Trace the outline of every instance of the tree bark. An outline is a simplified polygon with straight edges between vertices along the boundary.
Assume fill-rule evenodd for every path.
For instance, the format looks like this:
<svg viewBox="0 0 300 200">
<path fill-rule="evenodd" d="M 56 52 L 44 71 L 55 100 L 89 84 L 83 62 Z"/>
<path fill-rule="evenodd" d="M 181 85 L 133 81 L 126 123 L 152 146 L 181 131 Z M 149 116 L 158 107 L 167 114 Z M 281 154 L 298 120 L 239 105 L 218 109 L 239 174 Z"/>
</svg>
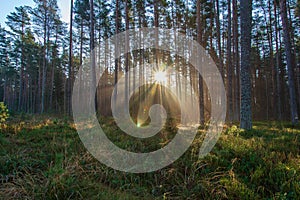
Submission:
<svg viewBox="0 0 300 200">
<path fill-rule="evenodd" d="M 286 57 L 288 74 L 288 80 L 289 90 L 290 102 L 291 120 L 294 125 L 298 123 L 297 103 L 296 98 L 295 87 L 294 78 L 294 74 L 292 50 L 290 34 L 288 18 L 287 19 L 286 0 L 280 0 L 280 4 L 281 16 L 282 23 L 284 36 L 284 40 Z"/>
<path fill-rule="evenodd" d="M 90 0 L 90 51 L 91 55 L 90 62 L 91 60 L 90 67 L 90 75 L 91 79 L 90 94 L 90 101 L 94 103 L 92 104 L 97 107 L 97 95 L 95 94 L 96 90 L 96 74 L 95 65 L 96 67 L 95 55 L 94 32 L 94 0 Z"/>
<path fill-rule="evenodd" d="M 115 44 L 114 48 L 115 58 L 115 74 L 114 81 L 115 87 L 114 92 L 113 96 L 114 94 L 114 102 L 116 102 L 117 94 L 117 89 L 118 91 L 117 84 L 118 80 L 119 66 L 120 62 L 119 64 L 119 59 L 116 58 L 116 57 L 118 53 L 118 44 Z M 115 34 L 118 34 L 119 32 L 119 0 L 116 0 L 115 15 Z"/>
<path fill-rule="evenodd" d="M 129 102 L 129 88 L 130 90 L 129 78 L 128 74 L 129 70 L 129 53 L 126 53 L 125 58 L 125 103 Z M 125 25 L 126 31 L 128 30 L 129 30 L 129 13 L 128 0 L 125 0 Z M 125 52 L 128 52 L 129 50 L 129 37 L 128 33 L 126 32 L 125 37 Z M 127 111 L 129 110 L 125 110 L 125 113 L 129 112 Z M 125 106 L 125 109 L 130 107 Z"/>
<path fill-rule="evenodd" d="M 276 55 L 276 63 L 275 68 L 276 90 L 276 98 L 275 98 L 277 102 L 277 107 L 276 111 L 277 115 L 277 120 L 282 120 L 281 107 L 281 87 L 279 75 L 280 56 L 278 40 L 278 28 L 277 23 L 278 25 L 277 14 L 277 8 L 276 1 L 274 1 L 274 5 L 275 27 L 275 37 L 276 43 L 275 41 Z"/>
<path fill-rule="evenodd" d="M 216 18 L 216 26 L 217 42 L 218 46 L 219 62 L 219 69 L 223 79 L 224 81 L 224 72 L 223 59 L 222 52 L 221 39 L 220 22 L 220 17 L 219 0 L 217 0 L 215 1 L 216 7 L 216 12 L 217 12 L 215 16 Z"/>
<path fill-rule="evenodd" d="M 69 56 L 68 73 L 67 96 L 67 113 L 70 117 L 71 116 L 72 98 L 71 99 L 72 93 L 72 74 L 73 76 L 72 68 L 73 60 L 72 62 L 73 50 L 73 15 L 73 0 L 71 0 L 70 18 L 70 30 L 69 47 Z"/>
<path fill-rule="evenodd" d="M 45 96 L 46 80 L 47 66 L 46 52 L 47 50 L 47 33 L 48 15 L 46 2 L 47 1 L 43 0 L 44 12 L 45 10 L 44 17 L 44 28 L 43 47 L 43 57 L 42 74 L 42 81 L 41 98 L 41 104 L 40 113 L 42 113 L 44 112 Z"/>
<path fill-rule="evenodd" d="M 241 98 L 240 127 L 247 130 L 252 129 L 252 122 L 251 99 L 251 78 L 250 63 L 251 41 L 251 32 L 252 10 L 252 0 L 241 0 L 240 4 L 241 8 L 241 77 L 240 82 L 241 86 Z"/>
<path fill-rule="evenodd" d="M 232 88 L 232 67 L 231 48 L 231 8 L 231 0 L 228 0 L 228 16 L 227 39 L 227 110 L 228 108 L 227 117 L 228 121 L 231 122 L 233 121 L 233 107 Z"/>
<path fill-rule="evenodd" d="M 239 111 L 240 103 L 240 86 L 239 88 L 240 82 L 239 84 L 240 76 L 240 67 L 239 48 L 239 44 L 238 25 L 238 15 L 237 0 L 233 0 L 233 36 L 234 52 L 233 61 L 234 59 L 235 72 L 235 76 L 234 81 L 235 79 L 234 90 L 234 98 L 235 102 L 234 107 L 234 120 L 239 120 L 239 116 L 240 110 Z"/>
<path fill-rule="evenodd" d="M 204 100 L 203 79 L 201 75 L 201 73 L 199 73 L 199 99 L 200 119 L 200 124 L 203 125 L 204 125 Z M 199 0 L 197 0 L 197 6 L 196 4 L 197 10 L 197 17 L 196 21 L 197 25 L 197 42 L 201 45 L 203 44 L 202 37 L 202 31 L 201 14 L 201 1 Z M 202 59 L 201 57 L 197 59 Z"/>
</svg>

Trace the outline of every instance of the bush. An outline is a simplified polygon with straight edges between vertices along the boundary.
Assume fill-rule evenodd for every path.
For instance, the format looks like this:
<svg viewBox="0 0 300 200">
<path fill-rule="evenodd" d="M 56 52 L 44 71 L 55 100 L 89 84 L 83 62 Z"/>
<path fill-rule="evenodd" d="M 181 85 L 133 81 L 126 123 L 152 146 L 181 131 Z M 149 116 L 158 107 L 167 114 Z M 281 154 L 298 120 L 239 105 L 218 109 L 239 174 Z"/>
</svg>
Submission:
<svg viewBox="0 0 300 200">
<path fill-rule="evenodd" d="M 0 125 L 4 124 L 9 116 L 8 110 L 4 103 L 5 102 L 0 102 Z"/>
</svg>

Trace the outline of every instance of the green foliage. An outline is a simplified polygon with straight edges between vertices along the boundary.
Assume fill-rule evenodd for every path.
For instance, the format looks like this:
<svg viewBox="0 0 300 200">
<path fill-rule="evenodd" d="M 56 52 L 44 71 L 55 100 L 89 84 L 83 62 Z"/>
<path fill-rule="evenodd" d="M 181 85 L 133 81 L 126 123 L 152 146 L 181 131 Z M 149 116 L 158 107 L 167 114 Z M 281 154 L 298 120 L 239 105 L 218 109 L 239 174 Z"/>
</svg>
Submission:
<svg viewBox="0 0 300 200">
<path fill-rule="evenodd" d="M 4 124 L 5 123 L 9 116 L 8 110 L 4 103 L 5 102 L 0 102 L 0 125 Z"/>
<path fill-rule="evenodd" d="M 239 128 L 235 125 L 234 125 L 230 127 L 226 130 L 226 132 L 225 133 L 230 135 L 239 136 L 240 133 L 244 131 L 244 130 Z"/>
</svg>

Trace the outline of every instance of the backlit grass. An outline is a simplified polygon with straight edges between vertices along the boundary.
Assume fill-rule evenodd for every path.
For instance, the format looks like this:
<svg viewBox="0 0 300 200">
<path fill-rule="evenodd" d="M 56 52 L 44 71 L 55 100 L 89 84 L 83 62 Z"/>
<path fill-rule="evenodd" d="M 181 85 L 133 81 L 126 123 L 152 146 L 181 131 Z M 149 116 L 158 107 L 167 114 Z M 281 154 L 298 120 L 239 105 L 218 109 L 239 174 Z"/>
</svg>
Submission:
<svg viewBox="0 0 300 200">
<path fill-rule="evenodd" d="M 113 170 L 100 163 L 87 152 L 79 138 L 73 124 L 66 119 L 40 117 L 36 119 L 30 117 L 21 121 L 17 119 L 10 121 L 7 125 L 2 127 L 0 135 L 0 197 L 6 199 L 158 199 L 297 199 L 300 195 L 300 127 L 292 127 L 289 123 L 261 122 L 255 122 L 253 131 L 244 131 L 235 126 L 225 129 L 216 145 L 211 153 L 203 159 L 198 160 L 198 151 L 201 144 L 201 133 L 195 140 L 193 144 L 181 158 L 171 165 L 157 172 L 141 174 L 129 174 Z M 109 138 L 122 148 L 138 152 L 143 151 L 148 152 L 161 147 L 171 140 L 176 130 L 171 123 L 155 138 L 143 141 L 132 140 L 118 129 L 112 119 L 100 119 Z"/>
</svg>

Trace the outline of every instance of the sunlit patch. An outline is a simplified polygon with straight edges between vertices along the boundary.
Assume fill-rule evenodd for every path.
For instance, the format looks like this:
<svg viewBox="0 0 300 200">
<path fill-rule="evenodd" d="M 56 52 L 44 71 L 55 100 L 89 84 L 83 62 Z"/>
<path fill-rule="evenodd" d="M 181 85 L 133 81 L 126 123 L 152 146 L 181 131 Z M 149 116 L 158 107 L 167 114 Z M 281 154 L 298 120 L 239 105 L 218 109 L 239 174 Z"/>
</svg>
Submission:
<svg viewBox="0 0 300 200">
<path fill-rule="evenodd" d="M 165 71 L 157 71 L 157 73 L 156 71 L 154 75 L 154 79 L 156 82 L 160 82 L 160 83 L 168 81 L 167 80 L 167 75 Z"/>
</svg>

